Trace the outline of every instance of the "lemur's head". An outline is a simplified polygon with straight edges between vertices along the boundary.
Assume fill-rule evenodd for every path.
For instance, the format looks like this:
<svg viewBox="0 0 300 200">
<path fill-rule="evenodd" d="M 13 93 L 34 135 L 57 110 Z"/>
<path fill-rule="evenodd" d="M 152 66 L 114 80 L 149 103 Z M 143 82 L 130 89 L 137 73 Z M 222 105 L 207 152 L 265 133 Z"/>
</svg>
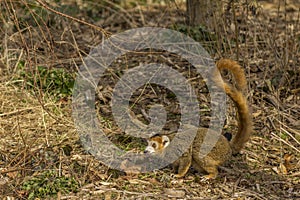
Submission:
<svg viewBox="0 0 300 200">
<path fill-rule="evenodd" d="M 144 152 L 145 153 L 151 153 L 149 154 L 156 153 L 162 153 L 165 148 L 170 144 L 170 140 L 168 136 L 162 135 L 157 135 L 159 134 L 152 136 L 151 138 L 147 140 L 148 144 Z"/>
</svg>

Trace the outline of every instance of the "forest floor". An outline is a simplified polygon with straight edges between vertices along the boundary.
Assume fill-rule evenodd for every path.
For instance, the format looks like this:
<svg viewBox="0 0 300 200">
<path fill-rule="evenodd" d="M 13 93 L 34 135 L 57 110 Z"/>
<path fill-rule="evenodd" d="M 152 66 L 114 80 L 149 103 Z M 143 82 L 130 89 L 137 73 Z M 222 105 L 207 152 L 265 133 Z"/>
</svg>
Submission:
<svg viewBox="0 0 300 200">
<path fill-rule="evenodd" d="M 95 3 L 91 1 L 48 1 L 48 6 L 58 12 L 54 12 L 38 2 L 26 1 L 14 2 L 5 0 L 0 3 L 0 83 L 0 199 L 181 199 L 300 199 L 300 39 L 300 4 L 298 0 L 287 0 L 285 5 L 279 0 L 260 1 L 249 5 L 240 3 L 233 6 L 227 6 L 222 19 L 210 31 L 200 26 L 191 29 L 185 22 L 185 9 L 183 3 L 153 3 L 149 5 L 128 0 L 126 5 L 120 5 L 105 1 Z M 254 121 L 254 130 L 250 140 L 240 154 L 235 156 L 219 169 L 219 175 L 215 180 L 201 181 L 203 174 L 190 170 L 184 178 L 178 179 L 170 175 L 174 172 L 169 167 L 151 172 L 136 174 L 125 173 L 108 167 L 86 151 L 83 147 L 72 117 L 72 89 L 77 68 L 92 48 L 101 43 L 107 36 L 138 27 L 163 27 L 179 31 L 194 38 L 207 50 L 213 59 L 230 58 L 239 62 L 245 69 L 248 85 L 248 97 Z M 127 151 L 142 151 L 146 144 L 142 139 L 126 136 L 113 119 L 110 106 L 114 87 L 125 71 L 139 65 L 156 62 L 165 64 L 182 73 L 194 87 L 200 104 L 202 126 L 208 126 L 210 112 L 206 87 L 201 77 L 186 60 L 167 52 L 132 52 L 117 58 L 99 82 L 96 97 L 96 108 L 104 133 L 119 147 Z M 169 90 L 157 85 L 138 88 L 129 101 L 134 103 L 133 112 L 138 120 L 149 123 L 147 112 L 152 104 L 163 103 L 169 114 L 164 128 L 169 131 L 174 131 L 179 127 L 180 113 L 177 101 Z M 225 130 L 234 134 L 237 125 L 234 105 L 228 102 Z M 82 21 L 102 27 L 101 31 Z"/>
</svg>

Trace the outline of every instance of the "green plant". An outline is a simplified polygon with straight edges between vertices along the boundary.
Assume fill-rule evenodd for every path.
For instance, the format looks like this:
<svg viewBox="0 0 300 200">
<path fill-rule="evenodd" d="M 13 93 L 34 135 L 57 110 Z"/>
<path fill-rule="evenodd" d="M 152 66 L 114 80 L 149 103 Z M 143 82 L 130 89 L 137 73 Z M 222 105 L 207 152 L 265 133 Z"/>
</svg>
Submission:
<svg viewBox="0 0 300 200">
<path fill-rule="evenodd" d="M 145 144 L 143 140 L 144 139 L 139 138 L 131 137 L 133 136 L 116 135 L 115 139 L 113 140 L 117 142 L 114 142 L 114 144 L 118 147 L 126 151 L 128 151 L 132 149 L 136 149 L 143 150 L 145 148 Z"/>
<path fill-rule="evenodd" d="M 57 68 L 49 69 L 42 66 L 37 66 L 35 70 L 31 70 L 31 71 L 25 69 L 25 63 L 24 61 L 20 61 L 18 68 L 19 72 L 17 77 L 15 78 L 24 80 L 25 84 L 24 84 L 26 88 L 30 89 L 34 89 L 41 90 L 42 92 L 52 96 L 60 98 L 64 97 L 69 96 L 72 94 L 73 87 L 75 82 L 75 75 L 68 72 L 65 69 L 61 68 Z"/>
<path fill-rule="evenodd" d="M 59 177 L 58 177 L 54 171 L 45 171 L 45 172 L 36 177 L 33 177 L 25 181 L 22 186 L 22 189 L 28 192 L 28 199 L 44 198 L 53 196 L 57 194 L 59 192 L 66 193 L 75 192 L 78 190 L 79 186 L 78 182 L 73 178 L 63 176 Z"/>
</svg>

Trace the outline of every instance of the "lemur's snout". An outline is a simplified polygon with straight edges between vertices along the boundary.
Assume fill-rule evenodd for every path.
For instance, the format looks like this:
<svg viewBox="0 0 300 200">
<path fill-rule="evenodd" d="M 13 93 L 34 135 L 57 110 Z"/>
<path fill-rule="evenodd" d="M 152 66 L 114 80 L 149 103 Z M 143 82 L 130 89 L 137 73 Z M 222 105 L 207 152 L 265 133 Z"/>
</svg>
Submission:
<svg viewBox="0 0 300 200">
<path fill-rule="evenodd" d="M 152 148 L 154 147 L 149 146 L 148 145 L 144 151 L 145 155 L 146 154 L 154 153 L 156 151 Z"/>
</svg>

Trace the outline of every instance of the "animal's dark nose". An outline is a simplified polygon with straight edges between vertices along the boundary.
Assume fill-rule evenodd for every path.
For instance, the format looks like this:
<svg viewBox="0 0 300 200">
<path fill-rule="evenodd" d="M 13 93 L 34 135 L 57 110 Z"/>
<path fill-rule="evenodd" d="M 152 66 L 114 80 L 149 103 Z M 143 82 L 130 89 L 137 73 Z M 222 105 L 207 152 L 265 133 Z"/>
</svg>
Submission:
<svg viewBox="0 0 300 200">
<path fill-rule="evenodd" d="M 144 154 L 146 154 L 150 152 L 148 150 L 144 150 Z"/>
</svg>

